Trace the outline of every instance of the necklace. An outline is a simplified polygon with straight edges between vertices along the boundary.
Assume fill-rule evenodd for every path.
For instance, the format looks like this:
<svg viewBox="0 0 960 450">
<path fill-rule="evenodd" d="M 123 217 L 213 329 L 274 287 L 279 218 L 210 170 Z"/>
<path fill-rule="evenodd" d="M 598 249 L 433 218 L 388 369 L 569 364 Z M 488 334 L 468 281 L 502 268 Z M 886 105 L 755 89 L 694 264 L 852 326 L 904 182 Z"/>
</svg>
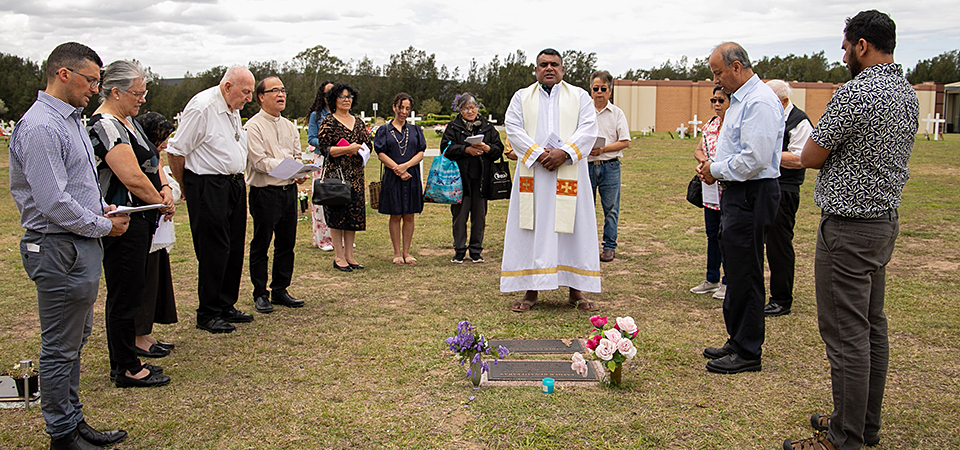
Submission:
<svg viewBox="0 0 960 450">
<path fill-rule="evenodd" d="M 407 150 L 408 144 L 409 132 L 407 127 L 403 125 L 402 138 L 402 143 L 396 136 L 393 132 L 390 133 L 393 137 L 397 144 L 400 150 L 401 157 L 405 157 L 405 154 Z"/>
</svg>

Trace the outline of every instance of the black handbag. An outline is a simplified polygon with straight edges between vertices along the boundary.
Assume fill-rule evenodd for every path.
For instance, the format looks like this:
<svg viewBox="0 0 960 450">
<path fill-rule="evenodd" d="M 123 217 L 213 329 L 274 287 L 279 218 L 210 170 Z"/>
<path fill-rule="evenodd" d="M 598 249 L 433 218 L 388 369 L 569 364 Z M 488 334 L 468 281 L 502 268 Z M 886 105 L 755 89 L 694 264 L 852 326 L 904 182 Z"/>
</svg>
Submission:
<svg viewBox="0 0 960 450">
<path fill-rule="evenodd" d="M 341 179 L 333 178 L 324 178 L 324 172 L 322 172 L 320 178 L 314 180 L 312 202 L 315 204 L 325 206 L 341 206 L 349 204 L 352 198 L 352 194 L 349 183 L 343 179 L 342 170 L 340 171 Z"/>
<path fill-rule="evenodd" d="M 509 199 L 512 191 L 512 180 L 509 168 L 509 162 L 505 160 L 501 154 L 499 161 L 491 162 L 490 167 L 489 176 L 484 178 L 486 185 L 480 191 L 486 199 L 490 200 Z"/>
<path fill-rule="evenodd" d="M 698 175 L 695 175 L 692 180 L 688 184 L 686 198 L 688 202 L 700 208 L 704 208 L 703 204 L 702 195 L 702 186 L 701 181 Z"/>
</svg>

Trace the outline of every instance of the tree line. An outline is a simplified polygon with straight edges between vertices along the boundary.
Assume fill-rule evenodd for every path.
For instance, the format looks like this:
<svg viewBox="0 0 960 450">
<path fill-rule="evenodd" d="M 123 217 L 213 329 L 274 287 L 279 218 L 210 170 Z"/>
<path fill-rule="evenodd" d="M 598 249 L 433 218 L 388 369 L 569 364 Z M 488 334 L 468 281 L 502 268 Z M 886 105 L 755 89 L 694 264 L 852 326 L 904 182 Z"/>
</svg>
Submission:
<svg viewBox="0 0 960 450">
<path fill-rule="evenodd" d="M 365 56 L 359 60 L 342 60 L 320 44 L 300 52 L 289 61 L 252 61 L 247 66 L 258 80 L 270 75 L 279 75 L 288 91 L 286 113 L 290 118 L 307 117 L 318 87 L 324 80 L 348 82 L 359 90 L 359 98 L 353 112 L 364 111 L 368 117 L 374 115 L 371 104 L 378 103 L 377 115 L 384 118 L 393 114 L 390 105 L 396 92 L 408 92 L 415 100 L 414 109 L 418 115 L 453 113 L 453 97 L 464 90 L 476 94 L 485 108 L 485 114 L 491 114 L 501 123 L 513 92 L 534 82 L 534 60 L 522 50 L 495 57 L 483 64 L 473 59 L 463 73 L 458 66 L 452 70 L 437 62 L 434 54 L 411 47 L 390 56 L 389 62 L 379 66 Z M 0 120 L 17 120 L 36 99 L 36 92 L 44 88 L 43 65 L 15 55 L 0 53 Z M 839 62 L 829 62 L 821 50 L 812 54 L 765 57 L 751 63 L 761 78 L 778 78 L 791 81 L 842 83 L 849 80 L 849 71 Z M 218 66 L 196 74 L 187 73 L 182 79 L 167 79 L 155 74 L 154 79 L 148 86 L 149 94 L 141 111 L 156 111 L 172 119 L 196 93 L 217 84 L 228 67 Z M 707 58 L 696 58 L 691 65 L 684 55 L 676 62 L 667 61 L 649 69 L 630 69 L 617 77 L 624 79 L 712 80 Z M 960 50 L 953 50 L 920 62 L 906 76 L 914 85 L 924 81 L 951 82 L 960 81 Z M 563 54 L 566 81 L 587 89 L 590 83 L 589 76 L 597 67 L 597 53 L 567 50 Z M 241 111 L 242 117 L 250 117 L 260 109 L 252 102 Z M 85 112 L 89 117 L 98 105 L 92 101 Z"/>
</svg>

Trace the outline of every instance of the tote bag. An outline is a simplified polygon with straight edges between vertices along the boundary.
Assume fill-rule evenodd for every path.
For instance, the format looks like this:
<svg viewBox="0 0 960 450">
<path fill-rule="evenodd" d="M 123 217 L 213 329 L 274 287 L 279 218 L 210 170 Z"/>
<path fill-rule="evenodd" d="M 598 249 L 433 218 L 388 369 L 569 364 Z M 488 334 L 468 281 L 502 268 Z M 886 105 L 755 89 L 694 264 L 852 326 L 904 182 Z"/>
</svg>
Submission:
<svg viewBox="0 0 960 450">
<path fill-rule="evenodd" d="M 449 159 L 444 156 L 445 151 L 439 156 L 434 158 L 428 175 L 426 188 L 424 192 L 424 201 L 443 204 L 461 204 L 463 195 L 461 175 L 457 163 Z"/>
<path fill-rule="evenodd" d="M 505 160 L 501 154 L 500 160 L 490 164 L 490 171 L 489 176 L 483 178 L 487 185 L 480 190 L 485 199 L 492 200 L 509 199 L 512 191 L 512 181 L 509 169 L 509 162 Z"/>
</svg>

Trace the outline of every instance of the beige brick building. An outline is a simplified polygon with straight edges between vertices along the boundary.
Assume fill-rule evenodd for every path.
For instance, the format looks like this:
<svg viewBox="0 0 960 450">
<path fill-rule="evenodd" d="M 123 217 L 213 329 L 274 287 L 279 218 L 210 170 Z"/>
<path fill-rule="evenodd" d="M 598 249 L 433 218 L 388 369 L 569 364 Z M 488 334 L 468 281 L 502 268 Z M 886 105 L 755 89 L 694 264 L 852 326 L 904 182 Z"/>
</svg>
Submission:
<svg viewBox="0 0 960 450">
<path fill-rule="evenodd" d="M 614 80 L 613 102 L 625 112 L 631 132 L 649 129 L 660 131 L 674 131 L 680 126 L 685 126 L 689 134 L 695 114 L 698 121 L 705 123 L 715 115 L 709 102 L 714 85 L 713 81 L 665 80 Z M 840 84 L 817 82 L 790 82 L 792 89 L 791 101 L 798 107 L 806 112 L 814 124 L 818 121 L 831 97 Z M 915 86 L 920 102 L 920 119 L 926 118 L 928 114 L 944 113 L 944 86 L 932 83 L 924 83 Z M 926 124 L 921 121 L 919 131 L 923 134 Z"/>
</svg>

